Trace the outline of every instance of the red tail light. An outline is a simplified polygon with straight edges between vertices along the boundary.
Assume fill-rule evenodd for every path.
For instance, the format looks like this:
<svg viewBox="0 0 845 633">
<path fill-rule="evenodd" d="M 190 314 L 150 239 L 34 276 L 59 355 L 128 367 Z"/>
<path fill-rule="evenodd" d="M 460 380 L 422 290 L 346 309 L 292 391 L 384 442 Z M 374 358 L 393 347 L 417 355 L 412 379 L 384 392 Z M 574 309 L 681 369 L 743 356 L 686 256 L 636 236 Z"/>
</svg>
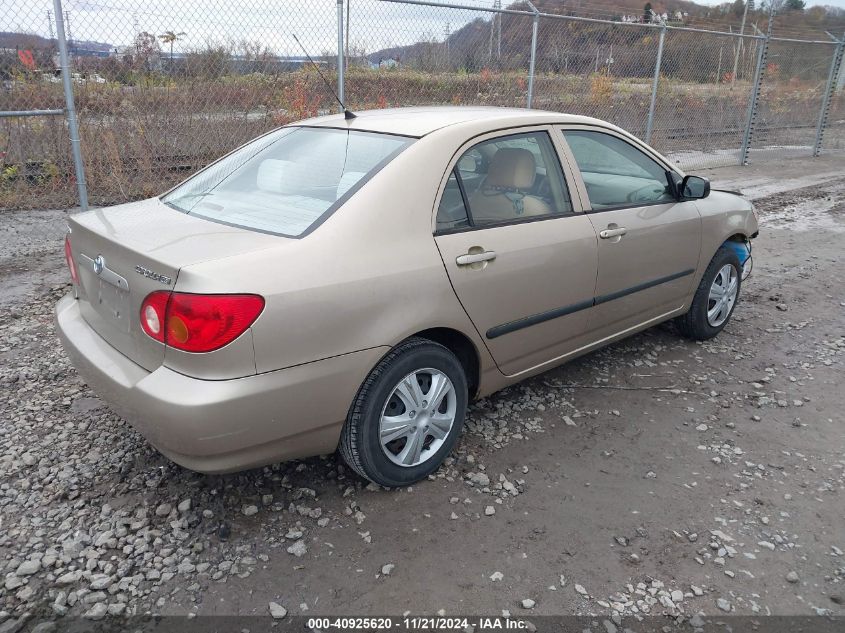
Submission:
<svg viewBox="0 0 845 633">
<path fill-rule="evenodd" d="M 70 273 L 73 283 L 77 285 L 79 284 L 78 277 L 75 262 L 73 258 L 69 235 L 66 235 L 64 246 L 66 260 Z"/>
<path fill-rule="evenodd" d="M 264 299 L 258 295 L 244 294 L 196 294 L 162 291 L 156 291 L 147 296 L 142 305 L 140 317 L 142 329 L 152 338 L 180 350 L 199 353 L 214 351 L 233 341 L 251 326 L 264 308 Z"/>
</svg>

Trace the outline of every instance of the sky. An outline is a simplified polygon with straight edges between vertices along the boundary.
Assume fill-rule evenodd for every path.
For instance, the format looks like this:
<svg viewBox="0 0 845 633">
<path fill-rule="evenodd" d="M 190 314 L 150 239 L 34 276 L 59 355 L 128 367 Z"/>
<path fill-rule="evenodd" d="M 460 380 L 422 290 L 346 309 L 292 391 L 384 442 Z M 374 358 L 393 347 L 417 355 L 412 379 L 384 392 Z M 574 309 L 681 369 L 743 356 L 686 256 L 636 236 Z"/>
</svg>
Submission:
<svg viewBox="0 0 845 633">
<path fill-rule="evenodd" d="M 207 42 L 238 42 L 246 40 L 269 46 L 276 54 L 298 56 L 301 52 L 291 36 L 295 33 L 313 56 L 337 51 L 337 6 L 335 0 L 64 0 L 63 5 L 68 17 L 69 36 L 76 40 L 95 40 L 120 46 L 130 44 L 138 31 L 146 31 L 157 35 L 169 31 L 186 33 L 174 46 L 175 51 L 200 48 Z M 478 16 L 488 17 L 489 13 L 365 0 L 351 0 L 350 40 L 354 48 L 361 47 L 366 54 L 387 47 L 435 38 L 441 41 L 447 31 L 454 31 Z M 51 24 L 47 14 L 53 10 L 53 0 L 3 0 L 0 4 L 0 30 L 26 31 L 48 36 Z M 452 0 L 460 4 L 490 6 L 493 0 Z M 845 0 L 810 0 L 808 4 L 825 4 L 845 7 Z M 601 0 L 602 5 L 613 5 L 612 0 Z M 707 4 L 721 4 L 715 0 L 702 0 Z"/>
</svg>

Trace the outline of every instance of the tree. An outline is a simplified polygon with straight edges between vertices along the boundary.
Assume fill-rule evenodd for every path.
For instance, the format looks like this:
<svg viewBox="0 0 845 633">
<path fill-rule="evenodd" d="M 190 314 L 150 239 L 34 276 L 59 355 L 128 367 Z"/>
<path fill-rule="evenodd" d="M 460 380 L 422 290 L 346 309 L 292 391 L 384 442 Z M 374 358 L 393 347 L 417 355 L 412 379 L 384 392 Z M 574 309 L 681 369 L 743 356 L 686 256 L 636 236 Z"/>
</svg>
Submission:
<svg viewBox="0 0 845 633">
<path fill-rule="evenodd" d="M 653 14 L 652 4 L 649 2 L 647 2 L 644 7 L 643 21 L 646 23 L 650 23 L 652 20 L 652 12 Z"/>
<path fill-rule="evenodd" d="M 773 13 L 777 15 L 778 14 L 794 11 L 804 11 L 806 5 L 804 0 L 770 0 L 763 5 L 766 11 L 773 8 Z"/>
<path fill-rule="evenodd" d="M 169 58 L 169 70 L 172 75 L 173 69 L 173 47 L 175 42 L 183 39 L 187 34 L 183 32 L 176 33 L 173 31 L 167 31 L 157 37 L 165 44 L 169 44 L 170 49 Z"/>
<path fill-rule="evenodd" d="M 160 55 L 160 48 L 156 36 L 145 31 L 138 33 L 133 43 L 134 54 L 135 60 L 141 64 L 144 69 L 148 71 L 152 70 L 154 60 Z"/>
</svg>

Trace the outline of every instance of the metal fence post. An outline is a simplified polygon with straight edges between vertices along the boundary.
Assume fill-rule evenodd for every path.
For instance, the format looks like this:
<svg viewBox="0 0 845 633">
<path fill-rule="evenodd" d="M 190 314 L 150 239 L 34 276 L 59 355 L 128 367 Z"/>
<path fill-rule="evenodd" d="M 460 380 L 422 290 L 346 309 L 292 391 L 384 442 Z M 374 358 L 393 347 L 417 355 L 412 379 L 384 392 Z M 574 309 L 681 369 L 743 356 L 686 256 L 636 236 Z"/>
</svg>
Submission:
<svg viewBox="0 0 845 633">
<path fill-rule="evenodd" d="M 813 152 L 813 156 L 817 157 L 820 155 L 824 131 L 826 127 L 830 111 L 831 102 L 836 89 L 836 85 L 845 52 L 845 34 L 843 34 L 843 39 L 839 40 L 835 48 L 824 95 L 818 121 Z"/>
<path fill-rule="evenodd" d="M 540 14 L 537 8 L 528 0 L 528 4 L 534 13 L 533 17 L 531 46 L 530 57 L 528 82 L 527 103 L 527 108 L 532 108 L 534 85 L 538 32 Z"/>
<path fill-rule="evenodd" d="M 338 32 L 337 65 L 338 96 L 340 102 L 344 105 L 339 107 L 342 113 L 345 105 L 345 83 L 344 62 L 344 40 L 343 25 L 344 21 L 343 14 L 343 0 L 337 0 L 337 26 Z"/>
<path fill-rule="evenodd" d="M 752 88 L 747 114 L 740 154 L 740 164 L 744 166 L 748 165 L 749 154 L 754 125 L 756 118 L 765 62 L 767 55 L 770 34 L 767 34 L 760 42 L 758 50 L 757 60 Z"/>
<path fill-rule="evenodd" d="M 767 31 L 760 43 L 751 95 L 747 115 L 740 155 L 740 165 L 747 167 L 754 126 L 756 119 L 759 99 L 770 40 L 772 36 L 775 11 L 774 3 L 770 2 Z"/>
<path fill-rule="evenodd" d="M 88 210 L 88 196 L 78 127 L 77 116 L 75 107 L 70 69 L 68 50 L 65 31 L 64 16 L 61 0 L 53 0 L 60 64 L 66 106 L 65 108 L 78 191 L 80 207 L 83 211 Z"/>
<path fill-rule="evenodd" d="M 656 102 L 659 84 L 660 74 L 666 31 L 666 27 L 664 24 L 660 31 L 657 55 L 655 65 L 653 83 L 649 110 L 648 115 L 645 139 L 646 143 L 650 143 L 653 130 L 654 119 L 656 106 Z"/>
</svg>

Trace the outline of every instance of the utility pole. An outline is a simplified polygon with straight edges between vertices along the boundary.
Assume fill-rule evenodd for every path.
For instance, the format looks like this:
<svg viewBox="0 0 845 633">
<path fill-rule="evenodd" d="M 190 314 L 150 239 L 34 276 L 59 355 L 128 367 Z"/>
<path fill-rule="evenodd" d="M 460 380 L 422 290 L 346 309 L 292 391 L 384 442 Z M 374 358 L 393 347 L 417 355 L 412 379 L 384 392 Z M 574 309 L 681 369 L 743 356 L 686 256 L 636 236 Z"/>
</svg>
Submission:
<svg viewBox="0 0 845 633">
<path fill-rule="evenodd" d="M 48 28 L 49 35 L 51 40 L 55 39 L 52 17 L 52 12 L 49 10 L 47 10 L 46 13 L 47 14 Z"/>
<path fill-rule="evenodd" d="M 501 50 L 502 28 L 502 20 L 501 13 L 496 13 L 496 24 L 497 52 L 497 61 L 501 61 Z M 494 0 L 493 8 L 497 10 L 501 10 L 501 0 Z"/>
<path fill-rule="evenodd" d="M 448 69 L 450 66 L 450 44 L 449 40 L 451 32 L 450 29 L 450 22 L 446 22 L 444 29 L 444 41 L 446 57 L 446 68 Z"/>
<path fill-rule="evenodd" d="M 351 0 L 346 0 L 346 23 L 345 27 L 346 29 L 345 52 L 345 63 L 347 68 L 349 67 L 349 63 L 350 31 L 350 14 Z"/>
<path fill-rule="evenodd" d="M 731 83 L 734 84 L 737 78 L 739 58 L 744 42 L 744 37 L 739 37 L 735 52 L 735 57 L 734 62 L 732 79 Z M 740 29 L 740 36 L 744 35 L 744 29 L 747 17 L 750 1 L 751 0 L 746 0 L 742 19 Z"/>
</svg>

